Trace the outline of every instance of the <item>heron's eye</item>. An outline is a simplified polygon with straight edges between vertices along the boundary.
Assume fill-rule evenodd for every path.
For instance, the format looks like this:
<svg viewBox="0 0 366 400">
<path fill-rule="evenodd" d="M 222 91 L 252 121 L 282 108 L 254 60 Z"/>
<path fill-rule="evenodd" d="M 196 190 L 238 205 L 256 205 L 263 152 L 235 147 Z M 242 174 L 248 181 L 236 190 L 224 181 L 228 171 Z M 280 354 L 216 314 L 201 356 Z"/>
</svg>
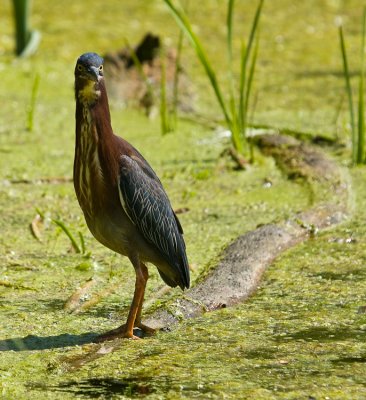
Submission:
<svg viewBox="0 0 366 400">
<path fill-rule="evenodd" d="M 103 70 L 103 66 L 102 64 L 99 68 L 99 71 L 102 72 Z"/>
<path fill-rule="evenodd" d="M 79 64 L 77 68 L 79 72 L 80 70 L 80 72 L 83 71 L 83 66 Z"/>
</svg>

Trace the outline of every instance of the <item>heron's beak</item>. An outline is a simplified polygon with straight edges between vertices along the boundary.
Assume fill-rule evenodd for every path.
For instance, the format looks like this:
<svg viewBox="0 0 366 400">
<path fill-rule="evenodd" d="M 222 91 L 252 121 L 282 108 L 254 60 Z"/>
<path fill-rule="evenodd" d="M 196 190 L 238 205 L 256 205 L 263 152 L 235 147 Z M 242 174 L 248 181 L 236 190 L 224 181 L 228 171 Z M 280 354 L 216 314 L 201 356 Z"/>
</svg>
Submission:
<svg viewBox="0 0 366 400">
<path fill-rule="evenodd" d="M 88 74 L 93 81 L 98 82 L 99 72 L 99 68 L 98 68 L 94 66 L 89 66 L 87 70 Z"/>
</svg>

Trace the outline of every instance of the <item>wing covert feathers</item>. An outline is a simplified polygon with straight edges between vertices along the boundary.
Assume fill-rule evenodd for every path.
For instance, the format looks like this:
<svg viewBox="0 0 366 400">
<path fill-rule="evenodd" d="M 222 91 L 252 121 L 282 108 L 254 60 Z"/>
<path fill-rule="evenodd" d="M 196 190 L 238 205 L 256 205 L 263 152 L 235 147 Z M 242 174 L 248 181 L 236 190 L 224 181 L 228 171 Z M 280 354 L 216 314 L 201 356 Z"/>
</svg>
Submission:
<svg viewBox="0 0 366 400">
<path fill-rule="evenodd" d="M 189 271 L 181 225 L 172 208 L 169 200 L 159 180 L 149 165 L 143 160 L 136 160 L 137 157 L 131 157 L 122 155 L 120 161 L 119 193 L 122 206 L 129 218 L 137 227 L 147 242 L 154 245 L 161 255 L 173 270 L 171 275 L 168 277 L 165 272 L 158 271 L 167 284 L 171 286 L 179 285 L 182 289 L 189 287 Z"/>
</svg>

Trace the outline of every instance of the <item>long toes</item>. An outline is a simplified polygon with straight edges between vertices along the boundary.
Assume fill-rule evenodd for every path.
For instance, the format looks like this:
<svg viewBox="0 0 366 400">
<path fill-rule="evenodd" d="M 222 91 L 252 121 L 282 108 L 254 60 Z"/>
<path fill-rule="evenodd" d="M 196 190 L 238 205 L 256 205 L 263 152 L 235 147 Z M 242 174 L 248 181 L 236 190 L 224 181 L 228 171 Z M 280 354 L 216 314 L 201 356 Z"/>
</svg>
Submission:
<svg viewBox="0 0 366 400">
<path fill-rule="evenodd" d="M 126 324 L 102 334 L 96 337 L 93 341 L 95 343 L 100 343 L 106 341 L 110 341 L 119 338 L 124 338 L 136 340 L 144 337 L 145 336 L 149 336 L 155 334 L 156 330 L 150 327 L 139 322 L 135 324 L 134 332 L 130 332 L 126 330 Z"/>
<path fill-rule="evenodd" d="M 155 329 L 141 323 L 137 323 L 139 324 L 136 324 L 136 328 L 137 327 L 145 333 L 145 334 L 152 335 L 156 333 L 156 331 Z"/>
<path fill-rule="evenodd" d="M 124 325 L 120 327 L 112 330 L 100 335 L 94 339 L 95 344 L 96 343 L 101 343 L 101 342 L 113 340 L 118 338 L 122 338 L 133 339 L 133 340 L 140 339 L 131 332 L 127 331 L 126 330 Z"/>
</svg>

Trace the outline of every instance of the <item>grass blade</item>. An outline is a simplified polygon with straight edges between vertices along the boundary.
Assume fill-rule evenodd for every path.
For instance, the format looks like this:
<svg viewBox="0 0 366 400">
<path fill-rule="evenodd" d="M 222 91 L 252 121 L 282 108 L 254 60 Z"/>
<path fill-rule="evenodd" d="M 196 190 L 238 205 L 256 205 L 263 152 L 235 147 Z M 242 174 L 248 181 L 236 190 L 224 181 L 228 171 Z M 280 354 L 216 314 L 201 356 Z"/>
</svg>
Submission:
<svg viewBox="0 0 366 400">
<path fill-rule="evenodd" d="M 247 82 L 245 94 L 244 111 L 243 115 L 244 117 L 244 128 L 246 128 L 248 123 L 247 118 L 248 113 L 249 101 L 255 70 L 258 51 L 259 45 L 259 36 L 258 34 L 257 38 L 250 67 Z"/>
<path fill-rule="evenodd" d="M 362 34 L 361 57 L 361 64 L 359 84 L 358 112 L 358 143 L 357 162 L 360 163 L 364 162 L 365 140 L 365 126 L 364 103 L 364 81 L 365 59 L 365 54 L 364 56 L 365 48 L 365 40 L 366 18 L 366 7 L 363 12 L 362 29 Z"/>
<path fill-rule="evenodd" d="M 229 98 L 230 103 L 231 119 L 232 123 L 230 128 L 234 147 L 239 153 L 243 153 L 244 149 L 244 142 L 238 120 L 237 109 L 235 95 L 235 91 L 233 71 L 233 53 L 232 48 L 233 38 L 232 40 L 233 32 L 233 18 L 234 0 L 229 0 L 228 4 L 227 15 L 227 45 L 228 57 L 229 79 Z"/>
<path fill-rule="evenodd" d="M 232 36 L 233 28 L 232 30 L 233 24 L 233 16 L 234 0 L 229 0 L 228 4 L 227 19 L 227 45 L 229 60 L 229 66 L 231 70 L 231 74 L 232 73 L 232 69 L 231 69 L 233 56 L 231 55 L 233 54 L 232 49 Z"/>
<path fill-rule="evenodd" d="M 229 114 L 226 107 L 225 102 L 218 84 L 217 78 L 215 73 L 197 36 L 192 29 L 191 25 L 186 15 L 174 6 L 171 0 L 163 0 L 173 15 L 181 29 L 182 29 L 193 46 L 201 63 L 205 70 L 220 106 L 227 124 L 230 128 L 232 122 Z"/>
<path fill-rule="evenodd" d="M 73 235 L 72 234 L 63 222 L 60 220 L 53 219 L 52 221 L 58 226 L 62 229 L 62 231 L 66 234 L 70 241 L 72 246 L 76 253 L 82 253 L 80 248 Z"/>
<path fill-rule="evenodd" d="M 246 80 L 246 71 L 247 47 L 244 42 L 242 42 L 241 49 L 241 60 L 240 73 L 239 94 L 239 121 L 241 130 L 244 131 L 245 129 L 245 117 L 244 110 L 245 104 L 244 105 L 245 98 L 244 100 L 244 95 Z"/>
<path fill-rule="evenodd" d="M 240 81 L 240 86 L 239 93 L 240 91 L 239 109 L 240 123 L 242 130 L 245 130 L 245 114 L 244 116 L 246 106 L 244 105 L 245 99 L 245 91 L 246 91 L 245 87 L 247 83 L 246 78 L 246 74 L 247 64 L 250 57 L 251 50 L 255 36 L 256 35 L 260 17 L 263 5 L 264 0 L 260 0 L 257 8 L 251 29 L 249 37 L 248 44 L 242 46 L 241 62 Z"/>
<path fill-rule="evenodd" d="M 351 130 L 352 140 L 352 161 L 354 164 L 357 163 L 358 154 L 357 147 L 357 134 L 355 120 L 355 115 L 353 103 L 352 87 L 351 86 L 347 54 L 342 25 L 339 29 L 340 42 L 342 57 L 345 81 L 349 107 L 350 117 Z"/>
<path fill-rule="evenodd" d="M 168 110 L 166 90 L 166 66 L 165 53 L 164 55 L 162 51 L 161 58 L 161 71 L 160 94 L 160 107 L 161 127 L 161 131 L 163 135 L 167 134 L 170 130 L 169 121 Z"/>
<path fill-rule="evenodd" d="M 258 38 L 258 29 L 261 12 L 263 6 L 264 0 L 259 1 L 250 31 L 248 45 L 243 47 L 242 45 L 239 88 L 239 93 L 236 92 L 236 88 L 233 70 L 233 21 L 235 0 L 228 0 L 226 21 L 227 31 L 228 76 L 229 86 L 227 92 L 229 98 L 224 98 L 217 79 L 215 71 L 208 59 L 204 49 L 199 39 L 192 29 L 190 22 L 186 14 L 180 7 L 178 8 L 174 5 L 172 0 L 163 0 L 168 7 L 181 29 L 187 37 L 195 50 L 199 60 L 203 67 L 213 89 L 223 114 L 227 126 L 231 133 L 231 139 L 235 149 L 239 153 L 243 155 L 246 142 L 246 130 L 248 106 L 253 80 L 258 51 L 258 40 L 257 42 L 253 57 L 251 57 L 252 48 L 256 37 Z M 251 59 L 248 72 L 248 64 Z"/>
<path fill-rule="evenodd" d="M 84 237 L 82 233 L 82 232 L 79 231 L 78 234 L 80 240 L 81 250 L 82 254 L 85 254 L 86 253 L 86 249 Z"/>
<path fill-rule="evenodd" d="M 32 88 L 31 99 L 28 111 L 27 125 L 27 129 L 30 133 L 31 132 L 33 131 L 35 107 L 38 94 L 40 79 L 40 74 L 36 73 L 33 84 Z"/>
<path fill-rule="evenodd" d="M 177 126 L 177 119 L 179 100 L 179 76 L 181 69 L 181 57 L 183 46 L 183 32 L 184 31 L 180 30 L 179 35 L 177 46 L 177 52 L 175 68 L 174 73 L 173 88 L 172 111 L 172 118 L 174 126 L 175 130 Z"/>
</svg>

